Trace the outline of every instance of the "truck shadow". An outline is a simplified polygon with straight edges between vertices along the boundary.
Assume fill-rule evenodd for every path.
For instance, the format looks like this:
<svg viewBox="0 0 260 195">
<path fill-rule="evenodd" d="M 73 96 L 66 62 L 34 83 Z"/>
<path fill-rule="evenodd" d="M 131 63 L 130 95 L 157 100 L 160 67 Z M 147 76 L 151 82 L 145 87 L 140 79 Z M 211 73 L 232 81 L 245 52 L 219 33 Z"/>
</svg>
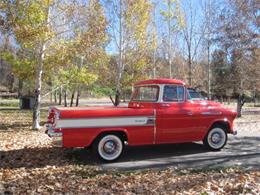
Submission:
<svg viewBox="0 0 260 195">
<path fill-rule="evenodd" d="M 208 168 L 218 166 L 232 166 L 241 165 L 247 167 L 251 167 L 255 169 L 260 169 L 259 163 L 260 161 L 260 137 L 245 137 L 231 140 L 229 144 L 221 152 L 210 152 L 200 143 L 175 144 L 137 147 L 127 147 L 125 152 L 118 161 L 111 163 L 105 163 L 95 160 L 90 150 L 82 149 L 65 149 L 57 147 L 49 147 L 25 148 L 16 150 L 0 151 L 0 168 L 8 168 L 12 169 L 24 167 L 25 168 L 38 168 L 48 166 L 59 166 L 76 164 L 87 165 L 96 165 L 106 170 L 116 169 L 125 170 L 165 167 L 173 166 L 189 168 Z"/>
<path fill-rule="evenodd" d="M 157 158 L 165 158 L 173 156 L 179 156 L 191 154 L 196 154 L 208 152 L 208 150 L 200 143 L 186 143 L 182 144 L 168 144 L 158 145 L 136 146 L 132 147 L 128 146 L 126 147 L 124 152 L 122 155 L 115 163 L 122 162 L 136 161 L 147 160 Z M 93 162 L 93 153 L 92 155 L 90 151 L 79 150 L 78 153 L 77 158 L 79 162 L 86 164 Z M 95 163 L 99 164 L 103 164 L 103 162 L 98 160 L 97 159 Z"/>
<path fill-rule="evenodd" d="M 250 169 L 260 169 L 260 137 L 237 137 L 229 140 L 229 142 L 222 151 L 211 152 L 200 143 L 174 144 L 134 147 L 127 147 L 125 152 L 118 161 L 111 163 L 99 163 L 97 164 L 105 170 L 119 169 L 120 170 L 131 170 L 153 168 L 165 168 L 173 166 L 184 168 L 209 168 L 226 167 L 241 166 Z M 87 164 L 93 161 L 90 154 L 82 151 L 77 151 L 79 152 L 77 156 L 79 161 L 84 164 Z"/>
<path fill-rule="evenodd" d="M 237 166 L 243 167 L 247 169 L 260 169 L 260 137 L 235 137 L 237 138 L 230 139 L 228 144 L 221 151 L 213 152 L 208 150 L 204 148 L 202 144 L 197 144 L 197 143 L 177 145 L 172 147 L 170 146 L 158 146 L 155 150 L 145 149 L 141 149 L 140 154 L 139 151 L 140 150 L 130 149 L 128 154 L 127 154 L 116 163 L 102 164 L 102 168 L 107 170 L 111 169 L 130 170 L 142 169 L 151 168 L 164 168 L 168 167 L 173 166 L 181 168 L 204 168 L 232 167 Z"/>
<path fill-rule="evenodd" d="M 0 151 L 0 168 L 9 168 L 11 169 L 24 167 L 25 168 L 37 168 L 47 166 L 59 166 L 71 164 L 98 165 L 102 165 L 103 163 L 95 158 L 90 149 L 65 149 L 58 147 L 39 147 L 35 148 L 24 148 L 16 150 Z M 153 146 L 131 147 L 127 147 L 125 152 L 122 156 L 118 162 L 137 161 L 154 158 L 163 158 L 173 156 L 192 154 L 206 152 L 208 151 L 200 144 L 194 143 L 189 143 L 187 144 L 181 144 L 161 145 Z"/>
</svg>

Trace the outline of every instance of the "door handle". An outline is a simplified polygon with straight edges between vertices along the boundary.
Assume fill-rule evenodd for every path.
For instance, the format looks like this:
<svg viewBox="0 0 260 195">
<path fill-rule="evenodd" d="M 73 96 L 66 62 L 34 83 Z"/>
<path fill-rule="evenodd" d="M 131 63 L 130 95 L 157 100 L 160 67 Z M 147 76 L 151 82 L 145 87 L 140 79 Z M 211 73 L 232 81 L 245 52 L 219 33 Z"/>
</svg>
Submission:
<svg viewBox="0 0 260 195">
<path fill-rule="evenodd" d="M 144 108 L 144 105 L 138 104 L 136 104 L 136 107 L 140 108 Z"/>
<path fill-rule="evenodd" d="M 160 107 L 170 107 L 170 104 L 166 103 L 164 103 L 160 105 L 162 106 Z"/>
</svg>

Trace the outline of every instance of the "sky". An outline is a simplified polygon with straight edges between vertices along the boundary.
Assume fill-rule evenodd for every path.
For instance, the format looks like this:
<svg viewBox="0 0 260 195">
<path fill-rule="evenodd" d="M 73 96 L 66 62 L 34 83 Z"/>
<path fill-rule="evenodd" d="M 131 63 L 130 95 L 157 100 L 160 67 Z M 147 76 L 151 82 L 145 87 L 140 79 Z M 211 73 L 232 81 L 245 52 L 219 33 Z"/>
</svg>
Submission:
<svg viewBox="0 0 260 195">
<path fill-rule="evenodd" d="M 160 12 L 167 9 L 166 2 L 165 0 L 150 0 L 150 2 L 154 3 L 157 5 L 155 11 L 155 21 L 157 30 L 158 38 L 158 44 L 159 46 L 162 39 L 163 34 L 167 36 L 167 31 L 166 22 L 164 21 L 162 16 Z M 179 0 L 182 8 L 186 15 L 187 15 L 187 19 L 189 20 L 189 5 L 191 4 L 192 9 L 196 12 L 196 24 L 200 24 L 201 23 L 203 19 L 202 14 L 202 6 L 204 2 L 209 0 Z M 110 41 L 106 47 L 106 50 L 108 54 L 114 54 L 118 53 L 117 48 L 114 41 Z M 177 39 L 179 40 L 175 40 L 178 46 L 180 47 L 184 47 L 185 44 L 182 39 Z M 102 4 L 104 5 L 107 0 L 101 0 Z M 111 28 L 107 30 L 111 33 Z M 119 0 L 115 0 L 113 1 L 118 1 L 119 3 Z M 0 42 L 3 41 L 0 38 Z M 178 48 L 180 49 L 184 49 L 185 48 Z M 189 21 L 186 22 L 189 23 Z"/>
<path fill-rule="evenodd" d="M 151 2 L 156 4 L 155 15 L 155 19 L 158 37 L 159 44 L 160 44 L 163 34 L 167 35 L 167 31 L 166 23 L 163 19 L 162 14 L 161 16 L 161 11 L 167 9 L 167 5 L 165 2 L 165 0 L 151 0 Z M 181 6 L 187 17 L 187 23 L 189 23 L 189 7 L 190 3 L 193 10 L 195 14 L 196 11 L 196 21 L 195 25 L 199 25 L 202 21 L 203 20 L 202 11 L 202 7 L 206 0 L 180 0 L 180 2 Z M 112 41 L 110 41 L 106 48 L 107 53 L 112 54 L 118 53 L 117 52 L 117 48 L 114 42 Z M 182 40 L 177 40 L 177 42 L 179 41 L 178 45 L 184 46 L 184 43 L 180 41 Z M 111 32 L 111 29 L 108 31 Z"/>
</svg>

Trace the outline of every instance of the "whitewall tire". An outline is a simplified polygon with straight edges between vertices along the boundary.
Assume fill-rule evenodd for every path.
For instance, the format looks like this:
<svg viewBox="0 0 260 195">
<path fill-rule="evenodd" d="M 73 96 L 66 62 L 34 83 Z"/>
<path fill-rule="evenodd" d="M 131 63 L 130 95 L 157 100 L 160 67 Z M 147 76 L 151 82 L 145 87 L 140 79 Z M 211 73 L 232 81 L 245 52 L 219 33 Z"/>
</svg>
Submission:
<svg viewBox="0 0 260 195">
<path fill-rule="evenodd" d="M 119 136 L 114 134 L 108 134 L 102 136 L 98 139 L 96 141 L 94 145 L 94 148 L 95 152 L 99 158 L 105 161 L 113 161 L 119 158 L 123 151 L 124 147 L 123 143 Z"/>
<path fill-rule="evenodd" d="M 224 128 L 220 126 L 216 126 L 209 130 L 209 131 L 203 141 L 204 145 L 208 147 L 209 149 L 214 150 L 219 150 L 223 148 L 226 144 L 227 140 L 227 134 Z"/>
</svg>

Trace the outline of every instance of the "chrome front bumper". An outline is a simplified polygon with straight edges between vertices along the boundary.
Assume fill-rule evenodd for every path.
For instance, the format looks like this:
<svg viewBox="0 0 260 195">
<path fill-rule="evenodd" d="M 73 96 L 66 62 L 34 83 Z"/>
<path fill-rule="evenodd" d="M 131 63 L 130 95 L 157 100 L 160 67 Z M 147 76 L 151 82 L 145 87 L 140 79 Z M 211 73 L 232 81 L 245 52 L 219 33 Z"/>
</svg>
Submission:
<svg viewBox="0 0 260 195">
<path fill-rule="evenodd" d="M 232 134 L 235 135 L 237 135 L 237 131 L 235 130 L 233 130 Z"/>
</svg>

